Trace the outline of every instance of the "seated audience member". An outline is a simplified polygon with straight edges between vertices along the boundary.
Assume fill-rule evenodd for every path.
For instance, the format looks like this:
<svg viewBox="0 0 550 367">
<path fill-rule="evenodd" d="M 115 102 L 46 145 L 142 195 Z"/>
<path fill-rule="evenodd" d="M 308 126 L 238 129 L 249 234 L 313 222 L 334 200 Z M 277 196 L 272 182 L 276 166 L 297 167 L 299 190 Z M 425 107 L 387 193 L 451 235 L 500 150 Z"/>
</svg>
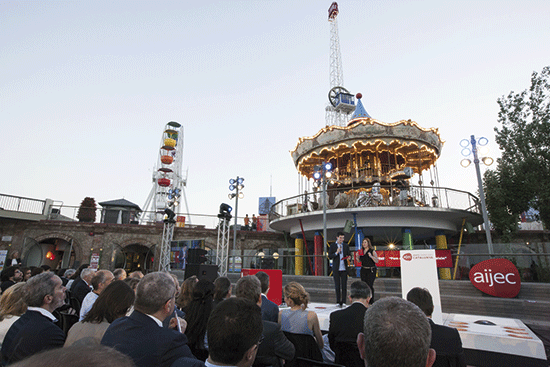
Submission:
<svg viewBox="0 0 550 367">
<path fill-rule="evenodd" d="M 3 340 L 7 332 L 14 322 L 18 320 L 22 314 L 24 314 L 27 310 L 27 305 L 25 302 L 25 282 L 20 282 L 10 287 L 4 292 L 0 298 L 0 345 Z"/>
<path fill-rule="evenodd" d="M 193 298 L 193 290 L 195 286 L 198 281 L 197 277 L 193 275 L 188 278 L 184 280 L 179 294 L 177 298 L 176 303 L 179 309 L 183 311 L 189 304 Z"/>
<path fill-rule="evenodd" d="M 433 300 L 431 295 L 427 289 L 417 287 L 410 290 L 407 295 L 407 300 L 418 306 L 424 313 L 427 317 L 430 325 L 432 334 L 430 347 L 436 351 L 436 358 L 434 366 L 447 366 L 449 365 L 462 367 L 466 367 L 466 361 L 460 336 L 457 329 L 442 325 L 438 325 L 434 323 L 431 317 L 434 309 Z"/>
<path fill-rule="evenodd" d="M 254 366 L 262 367 L 267 366 L 281 366 L 279 359 L 290 360 L 294 359 L 295 347 L 286 337 L 282 331 L 279 324 L 262 319 L 263 330 L 262 334 L 263 338 L 263 342 L 258 348 Z M 260 308 L 263 301 L 262 297 L 260 280 L 254 276 L 246 276 L 240 278 L 235 287 L 235 292 L 237 297 L 247 299 L 257 304 Z"/>
<path fill-rule="evenodd" d="M 278 322 L 278 318 L 279 310 L 278 305 L 273 302 L 267 298 L 267 294 L 269 290 L 270 282 L 269 275 L 262 271 L 259 272 L 254 275 L 259 279 L 261 284 L 262 298 L 262 319 L 273 322 Z"/>
<path fill-rule="evenodd" d="M 71 280 L 73 280 L 73 282 L 68 283 L 69 287 L 68 286 L 69 291 L 73 292 L 73 288 L 72 287 L 74 284 L 74 282 L 81 278 L 81 272 L 85 269 L 89 267 L 89 264 L 83 264 L 79 266 L 79 267 L 70 279 Z"/>
<path fill-rule="evenodd" d="M 33 277 L 44 272 L 44 271 L 45 270 L 40 267 L 31 267 L 31 277 Z"/>
<path fill-rule="evenodd" d="M 200 360 L 205 361 L 208 355 L 208 351 L 205 345 L 205 335 L 207 322 L 213 307 L 213 293 L 214 287 L 213 283 L 206 279 L 201 279 L 196 284 L 193 291 L 193 298 L 186 308 L 184 309 L 187 326 L 185 333 L 188 339 L 188 345 L 194 355 Z"/>
<path fill-rule="evenodd" d="M 81 305 L 79 321 L 83 321 L 84 317 L 89 311 L 103 290 L 113 281 L 114 277 L 112 273 L 108 270 L 98 270 L 94 275 L 91 280 L 91 284 L 94 289 L 85 296 Z"/>
<path fill-rule="evenodd" d="M 171 319 L 177 317 L 183 319 L 185 318 L 185 312 L 182 311 L 177 308 L 179 307 L 174 307 L 174 310 L 172 314 L 166 318 L 163 322 L 163 327 L 165 327 L 169 328 Z M 181 289 L 178 278 L 175 274 L 169 273 L 169 274 L 172 278 L 176 287 L 176 301 L 178 296 Z"/>
<path fill-rule="evenodd" d="M 77 299 L 80 305 L 82 305 L 84 299 L 87 294 L 92 291 L 91 285 L 91 281 L 95 273 L 95 269 L 89 268 L 84 268 L 80 274 L 80 278 L 75 280 L 72 285 L 71 292 L 71 296 Z"/>
<path fill-rule="evenodd" d="M 123 280 L 127 278 L 127 274 L 125 270 L 121 268 L 118 268 L 114 270 L 113 273 L 115 280 Z"/>
<path fill-rule="evenodd" d="M 395 366 L 404 367 L 430 367 L 435 361 L 435 351 L 430 348 L 431 330 L 426 317 L 418 307 L 412 303 L 403 299 L 395 297 L 387 297 L 379 300 L 369 307 L 364 317 L 364 332 L 359 334 L 357 341 L 360 354 L 367 367 Z"/>
<path fill-rule="evenodd" d="M 13 367 L 71 367 L 136 367 L 130 357 L 112 348 L 100 345 L 79 345 L 65 348 L 45 351 L 14 364 L 9 365 Z"/>
<path fill-rule="evenodd" d="M 205 364 L 207 367 L 228 366 L 248 367 L 252 365 L 255 359 L 258 348 L 262 342 L 262 330 L 261 309 L 254 303 L 246 299 L 240 298 L 230 298 L 220 303 L 212 312 L 207 325 L 207 334 L 209 349 L 209 356 Z"/>
<path fill-rule="evenodd" d="M 65 287 L 69 288 L 72 283 L 71 279 L 72 277 L 76 272 L 76 270 L 74 269 L 66 269 L 63 274 L 62 280 L 64 284 Z M 66 279 L 66 283 L 65 281 Z"/>
<path fill-rule="evenodd" d="M 51 271 L 51 267 L 48 265 L 45 264 L 40 266 L 44 271 L 44 272 L 48 272 Z"/>
<path fill-rule="evenodd" d="M 283 331 L 298 334 L 306 334 L 313 335 L 321 351 L 324 345 L 317 314 L 313 311 L 306 311 L 309 300 L 309 295 L 301 284 L 294 282 L 289 282 L 284 289 L 284 297 L 286 304 L 291 308 L 280 311 L 278 321 L 281 326 Z"/>
<path fill-rule="evenodd" d="M 11 266 L 1 271 L 0 275 L 2 282 L 0 286 L 1 291 L 3 292 L 11 286 L 23 280 L 23 274 L 21 271 L 19 266 Z"/>
<path fill-rule="evenodd" d="M 135 292 L 140 281 L 140 279 L 134 278 L 130 278 L 126 277 L 128 278 L 124 279 L 124 282 L 128 285 L 129 285 Z"/>
<path fill-rule="evenodd" d="M 128 275 L 128 277 L 133 278 L 141 279 L 145 276 L 144 275 L 141 270 L 136 270 L 132 272 Z"/>
<path fill-rule="evenodd" d="M 145 276 L 138 284 L 134 306 L 134 310 L 130 316 L 117 319 L 109 326 L 102 339 L 101 344 L 110 346 L 130 356 L 138 367 L 170 366 L 177 359 L 183 357 L 194 358 L 187 344 L 187 337 L 181 332 L 175 330 L 162 327 L 162 323 L 166 317 L 172 314 L 175 303 L 175 297 L 176 289 L 173 281 L 169 274 L 164 272 L 153 272 Z M 184 331 L 186 326 L 185 320 L 181 320 L 182 331 Z M 175 319 L 172 326 L 177 327 Z"/>
<path fill-rule="evenodd" d="M 230 280 L 226 277 L 218 277 L 214 282 L 214 297 L 213 295 L 214 303 L 214 307 L 222 301 L 226 299 L 231 297 L 231 284 Z"/>
<path fill-rule="evenodd" d="M 29 267 L 22 267 L 21 270 L 23 274 L 23 281 L 25 282 L 30 278 L 32 273 L 32 269 Z"/>
<path fill-rule="evenodd" d="M 66 347 L 74 345 L 87 344 L 92 344 L 99 345 L 102 338 L 109 325 L 115 320 L 126 315 L 133 304 L 135 299 L 135 293 L 124 281 L 113 281 L 103 290 L 86 315 L 83 320 L 78 322 L 72 326 L 68 333 L 64 346 Z"/>
<path fill-rule="evenodd" d="M 62 347 L 66 337 L 64 332 L 54 323 L 56 319 L 53 315 L 54 310 L 63 305 L 65 297 L 65 289 L 60 278 L 51 272 L 46 272 L 30 278 L 25 287 L 25 300 L 28 306 L 27 311 L 9 328 L 2 345 L 2 361 L 3 365 L 9 364 L 18 361 L 47 349 Z"/>
<path fill-rule="evenodd" d="M 357 337 L 359 333 L 363 332 L 363 322 L 365 313 L 367 310 L 371 296 L 371 290 L 367 283 L 359 280 L 351 283 L 350 297 L 351 305 L 344 309 L 332 312 L 330 315 L 330 319 L 328 337 L 330 346 L 335 354 L 335 363 L 349 367 L 361 367 L 364 363 L 362 360 L 357 347 Z"/>
</svg>

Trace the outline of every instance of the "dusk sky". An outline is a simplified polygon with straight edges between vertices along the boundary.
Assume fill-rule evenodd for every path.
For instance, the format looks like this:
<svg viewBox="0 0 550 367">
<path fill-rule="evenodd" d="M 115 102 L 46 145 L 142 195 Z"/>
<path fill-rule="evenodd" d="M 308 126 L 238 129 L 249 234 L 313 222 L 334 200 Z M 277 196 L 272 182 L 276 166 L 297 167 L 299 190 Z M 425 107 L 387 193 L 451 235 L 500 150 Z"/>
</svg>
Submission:
<svg viewBox="0 0 550 367">
<path fill-rule="evenodd" d="M 143 207 L 152 185 L 151 176 L 158 157 L 161 136 L 166 122 L 176 121 L 184 126 L 184 171 L 188 170 L 187 195 L 190 213 L 216 215 L 221 202 L 235 206 L 228 198 L 228 180 L 238 175 L 245 178 L 244 199 L 239 200 L 239 216 L 258 214 L 258 198 L 273 195 L 279 200 L 298 194 L 298 176 L 289 152 L 295 147 L 299 137 L 312 136 L 325 126 L 325 108 L 330 87 L 329 72 L 330 28 L 327 18 L 330 1 L 0 1 L 0 194 L 61 201 L 66 205 L 78 206 L 84 197 L 91 196 L 98 202 L 124 198 Z M 440 186 L 477 193 L 477 182 L 474 167 L 462 168 L 459 142 L 473 134 L 487 137 L 493 158 L 499 155 L 493 129 L 497 125 L 498 97 L 529 88 L 531 74 L 550 64 L 550 1 L 478 1 L 349 1 L 339 1 L 338 22 L 345 87 L 354 94 L 361 91 L 365 108 L 374 119 L 389 123 L 410 119 L 426 128 L 437 127 L 445 143 L 438 164 Z M 192 216 L 192 223 L 215 227 L 218 218 Z"/>
</svg>

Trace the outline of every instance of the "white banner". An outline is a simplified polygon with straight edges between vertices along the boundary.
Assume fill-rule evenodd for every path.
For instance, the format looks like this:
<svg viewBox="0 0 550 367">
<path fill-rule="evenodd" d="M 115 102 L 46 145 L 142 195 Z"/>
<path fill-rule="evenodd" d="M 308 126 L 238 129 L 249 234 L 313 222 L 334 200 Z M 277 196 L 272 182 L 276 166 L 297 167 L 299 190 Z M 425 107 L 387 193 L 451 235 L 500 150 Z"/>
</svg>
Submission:
<svg viewBox="0 0 550 367">
<path fill-rule="evenodd" d="M 443 324 L 438 277 L 436 261 L 435 250 L 400 250 L 401 277 L 402 296 L 405 300 L 408 292 L 413 288 L 417 287 L 426 288 L 430 293 L 432 297 L 434 305 L 434 310 L 432 316 L 433 321 L 437 324 Z"/>
</svg>

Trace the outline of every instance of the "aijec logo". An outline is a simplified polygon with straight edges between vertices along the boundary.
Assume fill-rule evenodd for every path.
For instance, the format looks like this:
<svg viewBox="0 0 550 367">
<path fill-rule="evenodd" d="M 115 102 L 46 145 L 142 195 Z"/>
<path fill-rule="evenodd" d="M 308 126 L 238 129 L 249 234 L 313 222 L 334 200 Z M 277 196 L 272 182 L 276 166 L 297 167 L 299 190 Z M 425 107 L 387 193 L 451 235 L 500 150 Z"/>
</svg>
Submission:
<svg viewBox="0 0 550 367">
<path fill-rule="evenodd" d="M 519 272 L 512 262 L 506 259 L 498 259 L 486 260 L 477 264 L 470 270 L 469 277 L 471 282 L 476 288 L 485 293 L 493 296 L 505 298 L 513 298 L 519 293 L 521 286 L 521 282 Z"/>
<path fill-rule="evenodd" d="M 403 259 L 407 261 L 411 261 L 412 259 L 412 255 L 409 253 L 407 253 L 403 255 Z"/>
</svg>

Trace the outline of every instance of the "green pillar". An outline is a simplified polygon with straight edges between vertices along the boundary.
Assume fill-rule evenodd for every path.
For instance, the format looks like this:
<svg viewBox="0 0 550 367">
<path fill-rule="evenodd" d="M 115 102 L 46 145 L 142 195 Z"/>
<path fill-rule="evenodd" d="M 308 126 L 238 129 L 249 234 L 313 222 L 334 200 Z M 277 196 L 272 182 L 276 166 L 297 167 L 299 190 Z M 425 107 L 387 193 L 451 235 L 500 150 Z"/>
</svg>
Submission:
<svg viewBox="0 0 550 367">
<path fill-rule="evenodd" d="M 412 233 L 410 228 L 404 228 L 402 229 L 403 239 L 403 249 L 406 250 L 413 250 L 413 246 Z"/>
</svg>

